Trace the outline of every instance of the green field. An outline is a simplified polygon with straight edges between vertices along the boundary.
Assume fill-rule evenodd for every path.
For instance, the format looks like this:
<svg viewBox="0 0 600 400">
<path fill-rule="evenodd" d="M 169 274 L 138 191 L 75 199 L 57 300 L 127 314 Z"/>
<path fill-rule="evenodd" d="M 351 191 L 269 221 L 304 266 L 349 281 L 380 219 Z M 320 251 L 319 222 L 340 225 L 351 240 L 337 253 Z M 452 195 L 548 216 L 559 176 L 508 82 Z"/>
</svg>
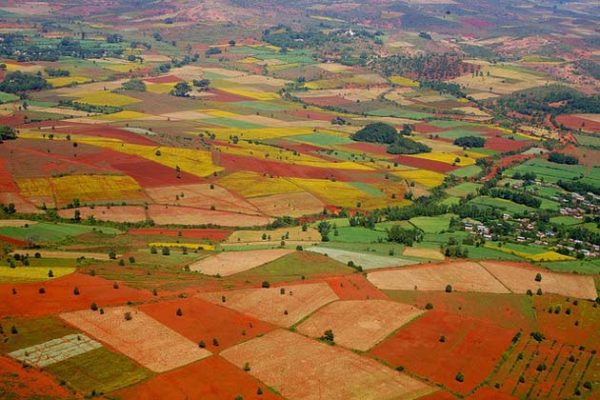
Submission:
<svg viewBox="0 0 600 400">
<path fill-rule="evenodd" d="M 7 336 L 7 340 L 0 343 L 0 349 L 3 353 L 7 353 L 39 344 L 71 334 L 79 333 L 78 331 L 72 328 L 57 317 L 50 316 L 31 319 L 11 318 L 0 320 L 0 322 L 5 332 L 9 332 L 13 324 L 17 329 L 19 334 Z"/>
<path fill-rule="evenodd" d="M 90 232 L 95 232 L 113 235 L 122 233 L 118 229 L 105 227 L 96 227 L 78 224 L 46 223 L 33 224 L 28 227 L 0 227 L 0 235 L 6 236 L 22 240 L 32 239 L 35 241 L 56 241 Z"/>
<path fill-rule="evenodd" d="M 0 103 L 5 103 L 15 101 L 19 99 L 19 97 L 13 94 L 9 93 L 0 92 Z"/>
<path fill-rule="evenodd" d="M 456 215 L 453 214 L 446 214 L 437 216 L 429 217 L 414 217 L 409 220 L 415 227 L 421 230 L 426 233 L 440 233 L 447 230 L 449 228 L 451 219 Z"/>
<path fill-rule="evenodd" d="M 450 172 L 450 175 L 462 178 L 466 178 L 471 177 L 478 175 L 482 171 L 481 167 L 480 167 L 476 165 L 473 165 L 465 167 Z"/>
<path fill-rule="evenodd" d="M 202 120 L 205 122 L 213 125 L 232 128 L 243 129 L 255 129 L 262 128 L 265 126 L 244 121 L 234 120 L 236 119 L 227 118 L 221 117 L 223 118 L 209 118 Z"/>
<path fill-rule="evenodd" d="M 512 202 L 513 201 L 498 198 L 494 198 L 487 196 L 479 196 L 469 201 L 469 204 L 479 206 L 496 208 L 504 211 L 510 214 L 522 213 L 533 210 L 532 208 L 519 204 Z"/>
<path fill-rule="evenodd" d="M 453 129 L 447 131 L 436 133 L 440 137 L 450 139 L 456 139 L 461 137 L 470 136 L 476 136 L 480 137 L 484 136 L 484 133 L 476 130 L 464 129 Z"/>
<path fill-rule="evenodd" d="M 445 192 L 452 196 L 465 197 L 470 194 L 476 194 L 479 188 L 483 187 L 481 184 L 472 182 L 464 182 L 454 187 L 447 189 Z"/>
<path fill-rule="evenodd" d="M 364 227 L 341 227 L 337 229 L 338 234 L 336 236 L 335 232 L 330 235 L 330 240 L 336 242 L 361 243 L 369 243 L 376 242 L 379 240 L 387 240 L 387 234 L 381 231 L 369 229 Z"/>
<path fill-rule="evenodd" d="M 150 371 L 138 365 L 125 356 L 112 352 L 105 348 L 98 348 L 46 367 L 46 370 L 65 382 L 69 386 L 87 395 L 93 392 L 100 393 L 105 393 L 129 386 L 146 379 L 153 375 Z"/>
<path fill-rule="evenodd" d="M 577 225 L 582 223 L 582 221 L 578 219 L 571 216 L 556 216 L 558 217 L 554 217 L 550 218 L 550 222 L 551 222 L 558 225 L 570 226 Z"/>
<path fill-rule="evenodd" d="M 260 282 L 264 280 L 271 282 L 277 282 L 294 280 L 309 279 L 324 275 L 343 274 L 347 274 L 355 272 L 355 270 L 326 256 L 310 252 L 295 252 L 251 270 L 239 273 L 234 276 L 239 279 Z"/>
<path fill-rule="evenodd" d="M 582 274 L 600 274 L 600 259 L 596 259 L 578 260 L 571 261 L 549 262 L 542 262 L 543 266 L 551 270 L 559 272 L 574 272 Z"/>
<path fill-rule="evenodd" d="M 600 168 L 595 167 L 588 171 L 586 167 L 582 165 L 568 165 L 553 163 L 543 159 L 535 158 L 517 166 L 510 168 L 506 171 L 506 175 L 512 177 L 515 172 L 523 173 L 530 172 L 535 173 L 538 179 L 542 179 L 546 182 L 555 183 L 559 180 L 571 180 L 585 177 L 588 182 L 596 185 L 600 184 Z"/>
<path fill-rule="evenodd" d="M 479 247 L 468 245 L 465 246 L 468 250 L 468 257 L 472 259 L 485 260 L 483 259 L 494 260 L 501 260 L 522 261 L 523 259 L 518 256 L 496 250 L 481 246 Z"/>
</svg>

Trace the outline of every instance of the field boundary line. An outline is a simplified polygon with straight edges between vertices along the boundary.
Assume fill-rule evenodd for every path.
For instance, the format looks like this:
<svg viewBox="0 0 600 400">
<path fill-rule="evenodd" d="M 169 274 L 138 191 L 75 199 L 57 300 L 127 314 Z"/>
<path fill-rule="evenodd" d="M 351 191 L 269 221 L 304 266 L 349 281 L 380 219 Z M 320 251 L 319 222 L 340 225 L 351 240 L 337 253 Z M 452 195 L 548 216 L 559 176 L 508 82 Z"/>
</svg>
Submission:
<svg viewBox="0 0 600 400">
<path fill-rule="evenodd" d="M 476 261 L 476 263 L 480 266 L 490 275 L 497 281 L 505 288 L 507 289 L 509 293 L 514 294 L 514 292 L 508 287 L 497 277 L 480 262 L 482 261 Z"/>
</svg>

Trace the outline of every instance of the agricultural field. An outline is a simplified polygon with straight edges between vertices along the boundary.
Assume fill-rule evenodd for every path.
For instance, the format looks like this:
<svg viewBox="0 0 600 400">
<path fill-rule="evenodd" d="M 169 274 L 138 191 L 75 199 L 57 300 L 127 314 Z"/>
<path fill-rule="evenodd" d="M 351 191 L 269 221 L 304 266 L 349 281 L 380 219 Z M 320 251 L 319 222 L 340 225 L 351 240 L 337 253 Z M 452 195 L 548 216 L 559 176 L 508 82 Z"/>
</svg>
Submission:
<svg viewBox="0 0 600 400">
<path fill-rule="evenodd" d="M 12 1 L 0 1 L 0 399 L 244 400 L 595 399 L 600 397 L 600 115 L 600 76 L 597 2 L 479 1 L 418 0 L 345 2 L 329 0 L 272 1 Z"/>
</svg>

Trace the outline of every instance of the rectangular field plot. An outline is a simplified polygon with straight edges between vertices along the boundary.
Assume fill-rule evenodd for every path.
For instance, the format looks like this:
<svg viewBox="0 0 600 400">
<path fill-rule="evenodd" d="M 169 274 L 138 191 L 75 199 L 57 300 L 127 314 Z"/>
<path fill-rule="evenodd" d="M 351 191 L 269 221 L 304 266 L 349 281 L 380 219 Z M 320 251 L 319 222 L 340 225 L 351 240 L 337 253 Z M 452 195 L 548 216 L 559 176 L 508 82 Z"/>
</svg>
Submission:
<svg viewBox="0 0 600 400">
<path fill-rule="evenodd" d="M 273 249 L 271 250 L 255 250 L 239 252 L 223 252 L 213 256 L 208 257 L 190 265 L 190 270 L 197 271 L 207 275 L 214 275 L 227 276 L 251 269 L 275 260 L 293 252 L 293 250 L 283 249 Z"/>
<path fill-rule="evenodd" d="M 345 264 L 351 261 L 357 266 L 362 266 L 363 269 L 373 269 L 391 267 L 415 264 L 417 262 L 399 258 L 365 254 L 357 252 L 323 247 L 310 247 L 305 250 L 327 255 L 335 260 Z"/>
<path fill-rule="evenodd" d="M 155 372 L 162 372 L 182 366 L 206 357 L 210 356 L 211 352 L 200 348 L 196 344 L 143 313 L 130 307 L 116 307 L 106 309 L 104 314 L 88 310 L 65 313 L 60 315 L 64 320 L 88 333 L 92 336 L 108 344 L 151 370 Z"/>
<path fill-rule="evenodd" d="M 372 400 L 415 399 L 436 390 L 419 381 L 345 349 L 324 344 L 284 330 L 277 330 L 266 335 L 238 345 L 223 352 L 221 356 L 241 368 L 248 362 L 249 373 L 277 390 L 285 397 L 289 399 L 315 400 L 319 399 L 338 400 Z"/>
<path fill-rule="evenodd" d="M 411 306 L 391 301 L 381 300 L 366 300 L 362 301 L 340 301 L 332 303 L 318 310 L 305 321 L 298 326 L 298 332 L 316 338 L 321 337 L 327 328 L 333 330 L 335 343 L 350 348 L 362 351 L 366 351 L 382 340 L 393 331 L 423 313 L 423 311 Z"/>
<path fill-rule="evenodd" d="M 102 345 L 82 334 L 72 334 L 60 338 L 54 339 L 44 343 L 22 349 L 9 353 L 10 356 L 18 360 L 37 367 L 42 368 L 47 366 L 101 347 Z"/>
<path fill-rule="evenodd" d="M 201 297 L 213 303 L 227 307 L 277 325 L 288 327 L 326 304 L 338 299 L 338 297 L 326 283 L 314 283 L 272 288 L 247 289 L 201 294 Z"/>
</svg>

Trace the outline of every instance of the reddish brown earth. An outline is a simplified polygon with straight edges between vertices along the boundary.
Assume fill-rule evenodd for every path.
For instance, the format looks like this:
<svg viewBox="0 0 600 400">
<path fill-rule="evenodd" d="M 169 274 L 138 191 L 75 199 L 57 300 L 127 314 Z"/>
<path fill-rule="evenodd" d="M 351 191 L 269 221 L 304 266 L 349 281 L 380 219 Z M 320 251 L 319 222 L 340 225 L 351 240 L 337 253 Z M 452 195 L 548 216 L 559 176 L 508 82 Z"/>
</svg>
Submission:
<svg viewBox="0 0 600 400">
<path fill-rule="evenodd" d="M 408 370 L 442 384 L 454 391 L 465 394 L 474 388 L 485 379 L 499 361 L 502 354 L 510 345 L 517 329 L 505 329 L 485 320 L 466 317 L 435 311 L 431 311 L 399 331 L 394 336 L 375 347 L 370 353 L 374 356 L 394 366 L 403 366 Z M 455 378 L 458 372 L 464 373 L 464 382 L 458 382 Z M 446 338 L 446 342 L 439 342 L 442 335 Z"/>
<path fill-rule="evenodd" d="M 196 298 L 190 298 L 182 300 L 176 300 L 158 303 L 141 305 L 140 310 L 184 336 L 197 343 L 204 341 L 207 349 L 214 353 L 219 352 L 224 349 L 275 329 L 272 325 L 236 311 Z M 176 312 L 179 307 L 183 311 L 183 316 L 177 316 Z M 213 344 L 213 339 L 217 339 L 218 345 Z"/>
<path fill-rule="evenodd" d="M 131 155 L 131 161 L 127 162 L 112 164 L 113 167 L 136 180 L 141 186 L 151 188 L 155 187 L 168 186 L 182 184 L 192 184 L 205 182 L 200 178 L 187 172 L 181 171 L 178 178 L 174 170 L 166 166 Z"/>
<path fill-rule="evenodd" d="M 495 136 L 486 138 L 485 148 L 501 152 L 517 151 L 531 143 L 527 141 L 513 140 L 504 137 L 498 137 Z"/>
<path fill-rule="evenodd" d="M 292 111 L 287 111 L 286 113 L 300 118 L 304 118 L 312 120 L 327 121 L 331 121 L 334 117 L 333 115 L 317 111 L 301 110 L 296 110 Z"/>
<path fill-rule="evenodd" d="M 126 400 L 168 399 L 173 400 L 180 400 L 197 399 L 210 400 L 233 399 L 238 395 L 248 400 L 265 399 L 265 400 L 281 398 L 249 374 L 218 356 L 213 356 L 206 359 L 179 369 L 159 375 L 141 384 L 118 391 L 116 395 Z M 260 386 L 263 394 L 257 396 L 257 391 Z"/>
<path fill-rule="evenodd" d="M 2 242 L 14 245 L 18 247 L 22 247 L 27 245 L 27 243 L 28 242 L 17 239 L 2 235 L 0 235 L 0 242 Z"/>
<path fill-rule="evenodd" d="M 33 368 L 24 368 L 17 362 L 7 357 L 0 357 L 0 398 L 11 399 L 56 398 L 67 398 L 70 394 L 68 390 L 58 384 L 55 380 L 45 373 Z"/>
<path fill-rule="evenodd" d="M 380 299 L 385 300 L 389 298 L 384 293 L 380 291 L 361 274 L 355 274 L 339 277 L 323 278 L 341 300 L 357 300 Z"/>
<path fill-rule="evenodd" d="M 561 115 L 556 118 L 556 121 L 560 124 L 562 124 L 568 128 L 575 130 L 579 130 L 580 128 L 584 131 L 591 132 L 600 132 L 600 122 L 598 122 L 576 116 L 570 115 Z"/>
<path fill-rule="evenodd" d="M 131 288 L 121 283 L 118 289 L 113 289 L 113 282 L 102 278 L 78 273 L 75 273 L 64 277 L 45 282 L 22 284 L 0 284 L 0 316 L 39 316 L 74 310 L 87 309 L 94 301 L 100 307 L 125 303 L 129 301 L 145 301 L 152 297 L 151 293 L 141 290 Z M 80 295 L 74 295 L 74 287 L 79 289 Z M 44 294 L 39 294 L 39 290 L 42 286 L 45 290 Z M 17 293 L 11 294 L 14 287 Z"/>
</svg>

